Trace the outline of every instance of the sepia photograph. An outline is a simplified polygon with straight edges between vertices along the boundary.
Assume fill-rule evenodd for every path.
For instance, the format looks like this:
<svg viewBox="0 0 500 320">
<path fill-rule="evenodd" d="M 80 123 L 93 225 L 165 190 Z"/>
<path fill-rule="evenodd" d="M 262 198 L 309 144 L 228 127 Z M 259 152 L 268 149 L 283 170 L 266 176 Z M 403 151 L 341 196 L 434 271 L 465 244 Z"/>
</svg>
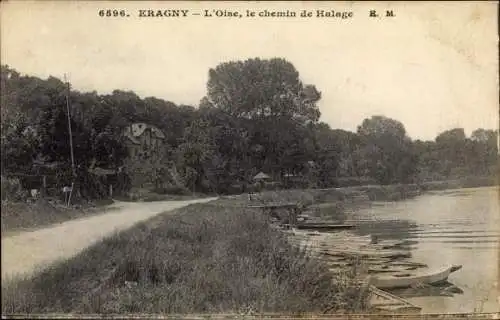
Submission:
<svg viewBox="0 0 500 320">
<path fill-rule="evenodd" d="M 356 315 L 362 318 L 456 317 L 465 315 L 492 320 L 500 311 L 500 134 L 498 1 L 369 1 L 5 1 L 0 2 L 1 122 L 1 238 L 2 318 L 50 317 L 195 318 L 345 318 Z"/>
</svg>

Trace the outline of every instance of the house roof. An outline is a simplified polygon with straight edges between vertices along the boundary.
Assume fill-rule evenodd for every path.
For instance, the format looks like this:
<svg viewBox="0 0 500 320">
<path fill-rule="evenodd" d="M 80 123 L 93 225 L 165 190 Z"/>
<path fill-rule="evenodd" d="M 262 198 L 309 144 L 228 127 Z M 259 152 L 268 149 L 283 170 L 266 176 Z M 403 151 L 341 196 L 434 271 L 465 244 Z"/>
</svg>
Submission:
<svg viewBox="0 0 500 320">
<path fill-rule="evenodd" d="M 270 176 L 262 172 L 260 172 L 252 179 L 256 180 L 269 179 L 270 177 Z"/>
<path fill-rule="evenodd" d="M 140 143 L 136 138 L 141 136 L 147 129 L 150 129 L 153 135 L 160 139 L 164 139 L 165 137 L 164 133 L 159 129 L 155 126 L 144 123 L 133 123 L 125 128 L 123 132 L 123 135 L 130 139 L 133 143 L 139 144 Z"/>
</svg>

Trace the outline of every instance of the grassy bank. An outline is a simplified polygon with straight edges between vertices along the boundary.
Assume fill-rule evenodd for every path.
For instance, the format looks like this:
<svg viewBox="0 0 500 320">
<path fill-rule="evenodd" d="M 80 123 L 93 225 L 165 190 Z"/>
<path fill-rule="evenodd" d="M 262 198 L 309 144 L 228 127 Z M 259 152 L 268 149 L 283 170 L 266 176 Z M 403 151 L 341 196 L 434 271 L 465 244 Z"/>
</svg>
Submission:
<svg viewBox="0 0 500 320">
<path fill-rule="evenodd" d="M 252 195 L 252 200 L 249 200 L 247 195 L 235 196 L 231 197 L 230 202 L 238 202 L 241 204 L 260 203 L 279 202 L 297 202 L 299 201 L 308 205 L 319 203 L 370 201 L 378 201 L 399 200 L 408 198 L 419 194 L 421 189 L 416 185 L 390 185 L 386 186 L 376 185 L 371 186 L 361 186 L 341 188 L 321 189 L 297 189 L 273 191 L 265 191 Z"/>
<path fill-rule="evenodd" d="M 147 202 L 158 201 L 170 201 L 189 200 L 202 198 L 211 196 L 205 194 L 189 192 L 190 191 L 179 188 L 167 190 L 171 192 L 159 193 L 149 189 L 143 188 L 133 188 L 124 196 L 120 196 L 114 197 L 118 200 L 125 201 L 143 201 Z"/>
<path fill-rule="evenodd" d="M 272 229 L 259 212 L 247 209 L 236 209 L 221 205 L 205 204 L 190 206 L 179 210 L 173 215 L 158 216 L 127 231 L 119 233 L 88 249 L 74 258 L 56 265 L 28 280 L 2 285 L 2 313 L 67 312 L 88 313 L 200 313 L 244 312 L 250 309 L 256 312 L 287 312 L 295 313 L 310 312 L 363 311 L 366 307 L 366 291 L 355 282 L 353 273 L 333 276 L 325 265 L 309 259 L 301 252 L 291 247 L 281 234 Z M 101 285 L 101 290 L 91 291 Z M 116 270 L 111 277 L 110 270 Z"/>
<path fill-rule="evenodd" d="M 461 179 L 442 181 L 425 182 L 420 184 L 421 191 L 432 191 L 454 189 L 483 187 L 499 185 L 500 181 L 498 177 L 469 177 Z"/>
<path fill-rule="evenodd" d="M 411 198 L 427 191 L 454 189 L 484 187 L 498 185 L 498 180 L 494 177 L 470 177 L 462 179 L 441 181 L 425 182 L 415 184 L 377 185 L 358 186 L 338 188 L 320 189 L 297 189 L 270 191 L 264 191 L 253 195 L 250 201 L 247 195 L 233 196 L 226 203 L 238 203 L 242 205 L 253 203 L 286 202 L 302 202 L 309 205 L 319 203 L 330 203 L 341 202 L 346 203 L 364 201 L 396 201 Z"/>
<path fill-rule="evenodd" d="M 43 199 L 41 199 L 30 203 L 26 202 L 2 201 L 1 208 L 1 228 L 2 234 L 29 229 L 42 227 L 74 219 L 93 215 L 110 209 L 103 208 L 104 205 L 111 203 L 111 201 L 102 201 L 94 203 L 88 203 L 74 207 L 67 208 L 61 204 L 55 204 Z"/>
</svg>

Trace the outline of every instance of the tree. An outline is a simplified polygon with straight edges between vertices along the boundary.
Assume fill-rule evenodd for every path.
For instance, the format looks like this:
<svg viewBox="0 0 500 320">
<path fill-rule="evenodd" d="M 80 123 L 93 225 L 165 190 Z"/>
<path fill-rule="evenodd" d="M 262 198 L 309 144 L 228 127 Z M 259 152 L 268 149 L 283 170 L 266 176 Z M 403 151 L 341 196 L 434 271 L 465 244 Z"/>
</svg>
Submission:
<svg viewBox="0 0 500 320">
<path fill-rule="evenodd" d="M 186 187 L 194 188 L 200 186 L 204 183 L 203 178 L 206 177 L 205 168 L 205 163 L 211 158 L 214 153 L 214 147 L 213 142 L 210 138 L 209 127 L 207 122 L 200 119 L 192 122 L 190 126 L 185 131 L 182 141 L 177 150 L 178 165 L 184 177 Z"/>
<path fill-rule="evenodd" d="M 495 167 L 497 164 L 498 151 L 497 142 L 497 131 L 493 130 L 487 130 L 480 128 L 472 132 L 471 138 L 467 141 L 466 148 L 466 160 L 471 172 L 477 175 L 489 175 L 495 173 Z"/>
<path fill-rule="evenodd" d="M 466 157 L 467 139 L 463 128 L 454 128 L 443 132 L 438 135 L 435 140 L 438 152 L 442 165 L 442 169 L 441 169 L 445 176 L 456 178 L 464 174 L 463 170 L 458 169 L 466 167 Z"/>
<path fill-rule="evenodd" d="M 367 165 L 367 169 L 370 176 L 382 184 L 397 183 L 405 183 L 409 182 L 413 179 L 416 172 L 416 167 L 417 159 L 412 147 L 411 139 L 406 136 L 406 131 L 403 124 L 399 121 L 382 116 L 372 116 L 371 118 L 365 119 L 358 128 L 358 133 L 362 141 L 365 157 L 368 161 Z"/>
<path fill-rule="evenodd" d="M 303 86 L 299 79 L 299 74 L 293 65 L 284 59 L 276 58 L 268 60 L 262 60 L 258 58 L 242 61 L 222 63 L 215 68 L 209 70 L 209 80 L 207 86 L 208 91 L 207 102 L 234 116 L 252 119 L 267 117 L 285 117 L 294 118 L 300 121 L 318 121 L 320 113 L 315 103 L 321 98 L 320 92 L 313 86 Z"/>
<path fill-rule="evenodd" d="M 309 152 L 307 145 L 312 144 L 311 139 L 307 136 L 309 124 L 317 122 L 320 115 L 316 102 L 321 98 L 321 93 L 312 85 L 303 85 L 300 81 L 298 72 L 292 64 L 286 60 L 277 58 L 266 60 L 256 58 L 242 61 L 222 63 L 215 68 L 209 70 L 209 80 L 207 86 L 207 95 L 201 102 L 200 108 L 205 109 L 215 108 L 238 120 L 238 125 L 246 135 L 244 139 L 249 144 L 247 149 L 250 153 L 249 161 L 260 170 L 272 172 L 278 174 L 288 170 L 292 170 L 295 164 L 289 160 L 292 154 Z"/>
</svg>

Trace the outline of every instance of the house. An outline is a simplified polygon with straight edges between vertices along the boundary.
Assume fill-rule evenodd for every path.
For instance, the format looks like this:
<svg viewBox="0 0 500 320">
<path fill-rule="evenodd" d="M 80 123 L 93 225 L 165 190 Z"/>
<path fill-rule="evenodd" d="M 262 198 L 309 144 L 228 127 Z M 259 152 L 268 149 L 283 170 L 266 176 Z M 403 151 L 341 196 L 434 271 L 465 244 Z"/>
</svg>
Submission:
<svg viewBox="0 0 500 320">
<path fill-rule="evenodd" d="M 270 179 L 272 178 L 268 175 L 262 172 L 260 172 L 252 178 L 256 182 L 264 182 L 272 180 Z"/>
<path fill-rule="evenodd" d="M 269 189 L 273 190 L 280 187 L 280 183 L 273 180 L 271 176 L 263 172 L 260 172 L 252 178 L 254 182 L 253 186 L 261 190 L 265 189 Z"/>
<path fill-rule="evenodd" d="M 161 179 L 163 163 L 167 153 L 166 138 L 164 133 L 158 128 L 152 125 L 144 123 L 133 123 L 123 129 L 122 134 L 125 145 L 128 151 L 128 158 L 125 165 L 125 170 L 130 177 L 132 186 L 141 187 L 156 186 Z"/>
<path fill-rule="evenodd" d="M 155 126 L 144 123 L 133 123 L 123 129 L 123 133 L 122 134 L 125 139 L 125 143 L 129 152 L 129 157 L 136 160 L 145 159 L 162 155 L 165 140 L 165 136 L 163 132 Z"/>
</svg>

